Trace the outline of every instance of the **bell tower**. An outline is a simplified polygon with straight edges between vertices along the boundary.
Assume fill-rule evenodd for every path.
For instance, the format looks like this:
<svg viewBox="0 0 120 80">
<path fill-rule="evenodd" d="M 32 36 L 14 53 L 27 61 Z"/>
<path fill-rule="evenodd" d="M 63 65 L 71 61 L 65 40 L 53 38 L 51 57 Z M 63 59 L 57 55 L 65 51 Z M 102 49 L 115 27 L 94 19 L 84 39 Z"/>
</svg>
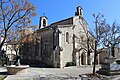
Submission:
<svg viewBox="0 0 120 80">
<path fill-rule="evenodd" d="M 40 30 L 42 28 L 46 28 L 44 27 L 48 26 L 48 18 L 46 16 L 42 16 L 41 15 L 40 20 L 39 24 L 40 22 L 39 26 Z"/>
<path fill-rule="evenodd" d="M 78 6 L 77 8 L 77 12 L 75 12 L 75 15 L 78 16 L 83 16 L 83 10 L 81 6 Z"/>
</svg>

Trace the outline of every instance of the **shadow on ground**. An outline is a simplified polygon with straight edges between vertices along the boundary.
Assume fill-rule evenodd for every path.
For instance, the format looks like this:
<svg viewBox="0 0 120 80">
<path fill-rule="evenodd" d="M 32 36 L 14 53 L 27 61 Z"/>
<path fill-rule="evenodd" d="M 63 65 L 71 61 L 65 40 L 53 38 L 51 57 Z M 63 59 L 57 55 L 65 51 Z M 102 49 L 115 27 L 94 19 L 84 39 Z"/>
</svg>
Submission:
<svg viewBox="0 0 120 80">
<path fill-rule="evenodd" d="M 0 72 L 0 75 L 11 75 L 13 74 L 8 74 L 6 70 L 5 72 Z"/>
</svg>

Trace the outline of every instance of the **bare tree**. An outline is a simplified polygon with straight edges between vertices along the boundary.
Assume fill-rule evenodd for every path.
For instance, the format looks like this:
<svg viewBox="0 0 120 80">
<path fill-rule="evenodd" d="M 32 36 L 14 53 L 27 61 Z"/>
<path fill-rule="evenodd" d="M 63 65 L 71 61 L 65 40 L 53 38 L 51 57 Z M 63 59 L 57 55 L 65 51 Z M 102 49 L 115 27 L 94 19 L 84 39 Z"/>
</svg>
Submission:
<svg viewBox="0 0 120 80">
<path fill-rule="evenodd" d="M 95 28 L 93 32 L 93 34 L 96 40 L 95 43 L 95 47 L 93 48 L 94 52 L 94 62 L 93 71 L 93 75 L 95 75 L 95 66 L 96 62 L 95 64 L 96 60 L 96 57 L 98 53 L 99 55 L 98 50 L 99 48 L 106 47 L 111 48 L 111 52 L 113 57 L 114 57 L 114 49 L 118 44 L 119 46 L 120 40 L 120 26 L 118 25 L 114 22 L 111 27 L 110 25 L 106 23 L 106 21 L 104 17 L 104 15 L 99 15 L 101 14 L 95 15 L 96 14 L 93 15 L 95 19 Z"/>
<path fill-rule="evenodd" d="M 85 35 L 84 37 L 85 37 L 85 40 L 84 41 L 82 41 L 82 44 L 85 47 L 83 48 L 87 52 L 87 64 L 90 65 L 90 53 L 92 52 L 93 49 L 92 48 L 94 47 L 94 41 L 95 41 L 95 39 L 94 36 L 89 31 L 88 29 L 87 23 L 86 24 L 85 23 L 82 23 L 80 21 L 81 26 L 83 30 L 83 32 Z M 83 37 L 83 36 L 82 36 Z M 85 36 L 86 36 L 86 37 Z"/>
<path fill-rule="evenodd" d="M 102 38 L 102 36 L 100 36 L 104 33 L 101 33 L 101 29 L 105 22 L 104 15 L 100 15 L 100 13 L 97 15 L 93 14 L 94 19 L 95 17 L 95 23 L 94 21 L 95 25 L 94 30 L 91 32 L 92 34 L 95 38 L 94 46 L 92 47 L 91 47 L 94 51 L 94 57 L 93 70 L 93 75 L 95 75 L 95 68 L 97 60 L 98 50 L 98 49 L 101 45 L 103 41 Z"/>
<path fill-rule="evenodd" d="M 80 23 L 82 27 L 86 37 L 85 41 L 81 42 L 85 44 L 81 44 L 85 46 L 87 46 L 82 49 L 86 50 L 87 54 L 87 55 L 88 60 L 87 58 L 88 62 L 87 60 L 89 66 L 90 63 L 89 62 L 90 58 L 89 58 L 91 51 L 94 51 L 94 62 L 93 71 L 93 75 L 95 75 L 95 69 L 96 57 L 96 53 L 97 55 L 96 50 L 97 47 L 96 42 L 96 37 L 94 35 L 89 32 L 89 30 L 85 27 L 88 25 L 84 24 L 83 25 L 80 21 Z"/>
<path fill-rule="evenodd" d="M 115 57 L 115 52 L 114 48 L 117 47 L 119 47 L 120 41 L 120 27 L 117 23 L 116 25 L 116 22 L 113 22 L 113 24 L 111 26 L 107 24 L 107 25 L 102 26 L 101 30 L 102 34 L 103 42 L 103 46 L 107 47 L 110 51 L 109 54 L 110 58 L 111 56 L 114 57 Z"/>
<path fill-rule="evenodd" d="M 81 23 L 80 23 L 83 29 L 86 36 L 86 40 L 85 40 L 83 45 L 87 46 L 83 49 L 85 49 L 87 53 L 88 61 L 89 59 L 88 55 L 89 56 L 91 51 L 94 51 L 94 56 L 93 71 L 93 75 L 95 75 L 95 67 L 97 62 L 98 62 L 97 58 L 99 53 L 98 54 L 98 49 L 102 47 L 104 47 L 103 44 L 104 40 L 105 42 L 106 36 L 102 36 L 106 34 L 104 33 L 107 33 L 109 30 L 108 31 L 109 27 L 108 29 L 108 24 L 106 24 L 106 19 L 105 21 L 104 15 L 100 15 L 100 13 L 97 15 L 93 14 L 94 19 L 95 17 L 95 21 L 94 24 L 95 22 L 95 27 L 91 27 L 94 29 L 91 31 L 89 31 L 86 27 L 86 25 L 85 25 Z M 88 62 L 89 65 L 89 61 Z"/>
<path fill-rule="evenodd" d="M 17 33 L 17 30 L 25 29 L 25 27 L 29 27 L 29 25 L 27 24 L 31 23 L 31 17 L 35 16 L 37 14 L 33 11 L 37 8 L 31 4 L 28 0 L 0 0 L 0 30 L 1 34 L 0 32 L 0 37 L 4 38 L 3 39 L 0 44 L 0 51 L 2 47 L 4 44 L 6 40 L 7 42 L 8 36 L 10 36 L 12 33 L 12 31 L 16 31 Z M 9 37 L 10 40 L 13 40 L 11 39 L 13 38 Z M 17 36 L 16 34 L 15 36 Z"/>
</svg>

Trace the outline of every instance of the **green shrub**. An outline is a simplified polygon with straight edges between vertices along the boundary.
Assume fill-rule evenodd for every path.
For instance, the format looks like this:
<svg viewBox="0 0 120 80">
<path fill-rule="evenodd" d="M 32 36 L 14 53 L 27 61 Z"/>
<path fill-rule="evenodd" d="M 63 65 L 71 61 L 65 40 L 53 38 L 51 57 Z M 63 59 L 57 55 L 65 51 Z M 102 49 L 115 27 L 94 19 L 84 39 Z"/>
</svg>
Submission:
<svg viewBox="0 0 120 80">
<path fill-rule="evenodd" d="M 3 60 L 0 60 L 0 66 L 3 66 L 4 65 L 6 61 L 5 60 L 1 61 Z"/>
<path fill-rule="evenodd" d="M 76 66 L 76 63 L 74 62 L 67 62 L 66 65 L 66 67 L 71 66 Z"/>
</svg>

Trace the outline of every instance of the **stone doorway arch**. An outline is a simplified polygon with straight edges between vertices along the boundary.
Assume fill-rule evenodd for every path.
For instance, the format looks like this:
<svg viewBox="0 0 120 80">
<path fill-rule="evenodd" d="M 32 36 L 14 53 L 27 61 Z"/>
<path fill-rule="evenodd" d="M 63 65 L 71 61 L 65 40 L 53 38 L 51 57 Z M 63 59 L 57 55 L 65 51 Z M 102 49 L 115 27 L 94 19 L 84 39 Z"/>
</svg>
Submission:
<svg viewBox="0 0 120 80">
<path fill-rule="evenodd" d="M 86 65 L 86 56 L 84 52 L 81 54 L 81 65 Z"/>
</svg>

